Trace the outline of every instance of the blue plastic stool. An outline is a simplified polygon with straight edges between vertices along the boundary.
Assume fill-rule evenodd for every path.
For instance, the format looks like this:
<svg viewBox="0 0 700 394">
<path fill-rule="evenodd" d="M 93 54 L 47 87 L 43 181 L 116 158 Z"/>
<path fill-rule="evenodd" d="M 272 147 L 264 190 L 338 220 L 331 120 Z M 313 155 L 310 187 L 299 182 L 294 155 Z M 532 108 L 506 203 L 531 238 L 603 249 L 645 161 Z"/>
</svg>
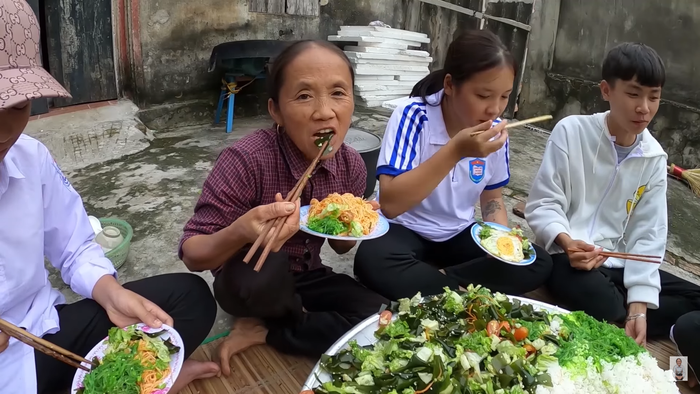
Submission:
<svg viewBox="0 0 700 394">
<path fill-rule="evenodd" d="M 226 74 L 224 78 L 222 85 L 215 118 L 215 125 L 220 122 L 221 113 L 223 109 L 224 102 L 228 95 L 227 123 L 226 130 L 227 134 L 232 131 L 234 112 L 235 94 L 234 92 L 237 87 L 234 75 Z"/>
</svg>

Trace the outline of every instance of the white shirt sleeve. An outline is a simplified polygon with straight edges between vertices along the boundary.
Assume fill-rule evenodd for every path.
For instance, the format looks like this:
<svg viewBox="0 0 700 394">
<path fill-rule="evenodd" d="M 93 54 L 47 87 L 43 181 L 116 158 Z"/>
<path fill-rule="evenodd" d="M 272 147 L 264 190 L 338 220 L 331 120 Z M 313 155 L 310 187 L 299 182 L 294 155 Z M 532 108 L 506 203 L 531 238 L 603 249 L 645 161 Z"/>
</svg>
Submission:
<svg viewBox="0 0 700 394">
<path fill-rule="evenodd" d="M 666 159 L 656 161 L 655 173 L 631 214 L 629 222 L 626 227 L 625 244 L 626 253 L 661 256 L 665 256 L 668 229 L 667 202 L 667 182 Z M 659 265 L 630 260 L 626 260 L 624 271 L 624 284 L 628 291 L 627 296 L 627 302 L 646 302 L 649 309 L 657 309 L 659 305 L 659 293 L 661 289 L 659 270 Z"/>
<path fill-rule="evenodd" d="M 489 184 L 485 185 L 485 190 L 494 190 L 506 186 L 509 182 L 510 178 L 509 161 L 510 161 L 509 154 L 509 137 L 504 145 L 504 146 L 488 158 L 488 164 L 493 166 L 494 168 Z"/>
<path fill-rule="evenodd" d="M 60 270 L 63 281 L 70 286 L 73 291 L 86 298 L 92 298 L 92 293 L 94 286 L 99 279 L 105 275 L 111 275 L 116 277 L 116 271 L 110 260 L 106 258 L 101 247 L 93 242 L 95 235 L 79 194 L 75 191 L 54 160 L 48 150 L 44 146 L 45 156 L 41 171 L 44 211 L 44 253 L 54 267 Z"/>
<path fill-rule="evenodd" d="M 554 242 L 557 236 L 561 233 L 571 234 L 570 225 L 566 212 L 569 208 L 570 184 L 570 164 L 563 135 L 565 131 L 563 126 L 560 122 L 553 130 L 547 143 L 540 167 L 532 183 L 525 210 L 525 216 L 528 224 L 534 233 L 537 241 L 543 245 L 546 250 L 558 252 L 562 250 Z"/>
<path fill-rule="evenodd" d="M 411 102 L 406 105 L 400 106 L 395 109 L 387 124 L 377 164 L 377 177 L 384 175 L 397 176 L 418 166 L 420 162 L 420 135 L 427 123 L 426 106 L 423 102 Z"/>
</svg>

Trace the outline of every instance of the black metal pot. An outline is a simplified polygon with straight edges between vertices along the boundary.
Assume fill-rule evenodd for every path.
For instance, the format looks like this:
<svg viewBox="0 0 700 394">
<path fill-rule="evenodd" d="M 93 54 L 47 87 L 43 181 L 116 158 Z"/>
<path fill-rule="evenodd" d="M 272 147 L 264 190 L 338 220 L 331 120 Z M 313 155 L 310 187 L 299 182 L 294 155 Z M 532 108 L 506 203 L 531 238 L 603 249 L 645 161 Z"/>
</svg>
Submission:
<svg viewBox="0 0 700 394">
<path fill-rule="evenodd" d="M 344 142 L 358 152 L 364 161 L 367 171 L 366 187 L 363 198 L 368 198 L 373 194 L 377 183 L 376 176 L 376 169 L 382 141 L 380 137 L 372 133 L 354 128 L 350 128 L 345 138 Z"/>
</svg>

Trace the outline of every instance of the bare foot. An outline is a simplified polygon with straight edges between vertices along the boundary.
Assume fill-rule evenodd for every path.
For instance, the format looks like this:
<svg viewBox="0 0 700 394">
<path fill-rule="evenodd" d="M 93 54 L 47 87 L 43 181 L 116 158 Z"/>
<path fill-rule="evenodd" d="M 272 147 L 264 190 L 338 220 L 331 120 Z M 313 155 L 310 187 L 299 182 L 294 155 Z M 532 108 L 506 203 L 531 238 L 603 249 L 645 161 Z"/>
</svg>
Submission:
<svg viewBox="0 0 700 394">
<path fill-rule="evenodd" d="M 210 378 L 220 375 L 220 367 L 215 363 L 210 361 L 208 362 L 203 362 L 192 360 L 186 360 L 183 365 L 179 375 L 172 387 L 169 393 L 176 394 L 182 390 L 194 380 Z"/>
<path fill-rule="evenodd" d="M 698 381 L 696 376 L 691 372 L 688 380 L 688 385 L 690 388 L 694 388 L 698 385 Z"/>
<path fill-rule="evenodd" d="M 253 346 L 265 344 L 268 331 L 263 325 L 261 321 L 257 319 L 247 318 L 238 318 L 234 323 L 231 331 L 224 341 L 219 345 L 219 357 L 221 365 L 221 372 L 226 376 L 230 376 L 230 358 L 234 355 L 247 349 Z"/>
</svg>

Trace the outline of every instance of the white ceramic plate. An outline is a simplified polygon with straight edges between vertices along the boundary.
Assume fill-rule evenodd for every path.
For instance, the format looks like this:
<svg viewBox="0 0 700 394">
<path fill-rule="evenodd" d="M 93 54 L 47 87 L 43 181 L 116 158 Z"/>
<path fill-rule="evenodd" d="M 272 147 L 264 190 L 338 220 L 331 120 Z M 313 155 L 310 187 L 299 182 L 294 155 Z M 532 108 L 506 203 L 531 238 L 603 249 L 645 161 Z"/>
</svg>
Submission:
<svg viewBox="0 0 700 394">
<path fill-rule="evenodd" d="M 378 238 L 386 234 L 389 229 L 389 224 L 386 218 L 382 214 L 378 212 L 379 216 L 379 220 L 373 231 L 368 235 L 361 237 L 339 236 L 335 236 L 321 233 L 311 230 L 307 227 L 309 206 L 308 205 L 300 208 L 300 228 L 303 232 L 323 238 L 339 240 L 354 240 L 358 241 Z"/>
<path fill-rule="evenodd" d="M 350 341 L 355 340 L 359 346 L 365 346 L 372 345 L 379 340 L 373 335 L 378 328 L 379 320 L 379 314 L 375 314 L 362 321 L 337 341 L 325 354 L 331 355 L 335 355 L 341 350 L 347 347 Z M 332 380 L 332 376 L 321 368 L 320 359 L 314 367 L 301 390 L 312 390 L 324 383 Z M 545 310 L 551 313 L 566 314 L 570 313 L 568 310 L 543 302 L 526 298 L 514 296 L 508 296 L 509 301 L 520 300 L 521 304 L 528 304 L 532 305 L 534 310 Z M 395 315 L 393 315 L 392 321 L 399 317 Z"/>
<path fill-rule="evenodd" d="M 519 262 L 515 262 L 507 260 L 495 255 L 489 251 L 481 244 L 481 240 L 479 237 L 479 233 L 482 227 L 479 223 L 475 223 L 471 229 L 471 233 L 472 237 L 478 246 L 487 253 L 493 257 L 505 263 L 513 265 L 522 266 L 526 266 L 532 264 L 536 259 L 536 253 L 534 248 L 530 242 L 529 258 L 523 260 Z M 490 222 L 486 222 L 485 224 L 496 229 L 501 231 L 508 232 L 512 231 L 512 229 L 497 223 Z"/>
<path fill-rule="evenodd" d="M 170 389 L 178 376 L 184 361 L 184 344 L 179 334 L 171 326 L 163 325 L 161 329 L 150 328 L 144 324 L 138 323 L 136 328 L 147 333 L 163 332 L 159 337 L 164 340 L 169 339 L 176 346 L 180 347 L 180 351 L 171 356 L 170 367 L 171 373 L 163 382 L 163 387 L 150 394 L 166 394 Z M 101 361 L 107 348 L 107 336 L 101 341 L 84 357 L 88 360 L 92 360 L 95 356 Z M 88 372 L 78 368 L 75 375 L 72 383 L 71 394 L 75 394 L 78 389 L 82 387 L 82 383 Z M 87 368 L 91 366 L 83 363 Z"/>
</svg>

